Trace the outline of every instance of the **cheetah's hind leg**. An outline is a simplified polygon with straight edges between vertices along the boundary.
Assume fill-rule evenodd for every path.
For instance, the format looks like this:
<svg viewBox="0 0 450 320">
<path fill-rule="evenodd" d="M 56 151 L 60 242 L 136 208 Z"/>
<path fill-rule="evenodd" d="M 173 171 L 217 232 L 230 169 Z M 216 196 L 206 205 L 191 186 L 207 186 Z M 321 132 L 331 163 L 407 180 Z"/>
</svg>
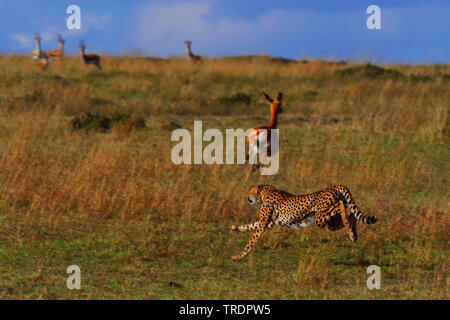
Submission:
<svg viewBox="0 0 450 320">
<path fill-rule="evenodd" d="M 358 239 L 358 237 L 356 229 L 357 221 L 356 217 L 352 214 L 349 214 L 347 217 L 347 221 L 349 222 L 348 231 L 349 236 L 352 241 L 352 242 L 356 242 Z M 346 214 L 344 211 L 344 213 L 342 214 Z M 345 208 L 344 210 L 345 211 Z"/>
<path fill-rule="evenodd" d="M 340 203 L 336 203 L 336 204 L 328 210 L 326 221 L 327 219 L 327 226 L 330 231 L 336 231 L 344 227 L 344 226 L 341 215 L 341 210 Z"/>
<path fill-rule="evenodd" d="M 356 227 L 356 223 L 357 221 L 353 214 L 347 215 L 347 208 L 343 201 L 341 199 L 338 203 L 338 205 L 339 209 L 335 211 L 340 212 L 340 213 L 342 221 L 346 228 L 347 228 L 348 234 L 352 242 L 356 242 L 358 238 L 357 236 Z"/>
</svg>

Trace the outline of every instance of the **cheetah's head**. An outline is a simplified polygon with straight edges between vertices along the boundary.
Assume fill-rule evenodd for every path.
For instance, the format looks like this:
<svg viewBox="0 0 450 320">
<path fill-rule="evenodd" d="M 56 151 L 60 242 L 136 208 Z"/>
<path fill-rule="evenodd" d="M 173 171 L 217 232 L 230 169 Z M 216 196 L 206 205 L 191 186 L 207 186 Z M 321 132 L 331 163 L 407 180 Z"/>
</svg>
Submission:
<svg viewBox="0 0 450 320">
<path fill-rule="evenodd" d="M 248 198 L 247 198 L 249 205 L 253 205 L 257 203 L 261 200 L 260 191 L 260 187 L 258 186 L 254 186 L 249 189 Z"/>
</svg>

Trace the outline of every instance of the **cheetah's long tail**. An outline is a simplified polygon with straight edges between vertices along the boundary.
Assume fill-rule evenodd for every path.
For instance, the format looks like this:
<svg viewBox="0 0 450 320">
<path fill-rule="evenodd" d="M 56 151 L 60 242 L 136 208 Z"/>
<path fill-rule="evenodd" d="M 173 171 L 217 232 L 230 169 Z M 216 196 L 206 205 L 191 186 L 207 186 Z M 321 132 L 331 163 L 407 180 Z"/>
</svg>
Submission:
<svg viewBox="0 0 450 320">
<path fill-rule="evenodd" d="M 378 219 L 375 215 L 373 216 L 367 216 L 362 213 L 357 206 L 349 190 L 346 186 L 340 185 L 336 187 L 339 191 L 344 197 L 352 213 L 356 218 L 359 221 L 366 224 L 371 224 L 376 223 Z"/>
</svg>

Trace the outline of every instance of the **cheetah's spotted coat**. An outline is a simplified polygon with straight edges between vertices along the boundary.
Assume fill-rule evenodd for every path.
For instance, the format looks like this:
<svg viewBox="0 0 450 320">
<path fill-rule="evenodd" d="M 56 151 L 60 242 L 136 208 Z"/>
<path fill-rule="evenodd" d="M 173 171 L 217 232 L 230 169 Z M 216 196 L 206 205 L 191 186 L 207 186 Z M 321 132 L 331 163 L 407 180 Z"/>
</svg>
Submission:
<svg viewBox="0 0 450 320">
<path fill-rule="evenodd" d="M 350 238 L 353 242 L 357 241 L 356 224 L 357 220 L 367 224 L 375 223 L 377 220 L 377 216 L 366 216 L 359 210 L 354 201 L 349 189 L 343 185 L 333 186 L 323 190 L 309 194 L 303 195 L 294 195 L 287 192 L 278 190 L 269 185 L 261 185 L 250 188 L 248 196 L 248 201 L 250 205 L 260 202 L 262 203 L 258 221 L 242 226 L 232 226 L 231 230 L 241 232 L 254 231 L 253 235 L 241 254 L 233 257 L 233 260 L 237 261 L 247 256 L 256 243 L 265 231 L 272 228 L 274 224 L 287 227 L 293 229 L 299 229 L 307 226 L 314 222 L 321 228 L 328 226 L 328 230 L 335 231 L 346 226 Z M 351 214 L 347 214 L 346 209 L 348 205 L 350 209 Z"/>
</svg>

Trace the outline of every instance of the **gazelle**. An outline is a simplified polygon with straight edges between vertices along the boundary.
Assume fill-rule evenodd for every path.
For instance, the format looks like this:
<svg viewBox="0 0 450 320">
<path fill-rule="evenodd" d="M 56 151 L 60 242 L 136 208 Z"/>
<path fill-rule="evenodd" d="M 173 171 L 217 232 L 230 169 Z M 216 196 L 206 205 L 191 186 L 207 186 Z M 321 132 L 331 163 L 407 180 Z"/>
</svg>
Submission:
<svg viewBox="0 0 450 320">
<path fill-rule="evenodd" d="M 34 50 L 32 52 L 32 58 L 33 60 L 37 60 L 37 63 L 38 69 L 42 71 L 48 67 L 50 63 L 50 60 L 48 56 L 45 52 L 41 51 L 41 42 L 40 44 L 41 39 L 39 35 L 37 33 L 35 36 L 36 46 Z"/>
<path fill-rule="evenodd" d="M 80 50 L 81 58 L 82 60 L 86 65 L 91 64 L 95 65 L 98 69 L 101 69 L 100 62 L 100 56 L 99 56 L 95 54 L 85 54 L 85 48 L 86 48 L 82 42 L 81 42 L 79 46 Z"/>
<path fill-rule="evenodd" d="M 54 59 L 57 58 L 62 59 L 63 55 L 63 47 L 65 42 L 61 35 L 58 35 L 58 43 L 59 45 L 57 50 L 53 51 L 48 51 L 47 54 L 49 57 Z"/>
<path fill-rule="evenodd" d="M 190 41 L 185 41 L 186 50 L 187 58 L 188 59 L 191 61 L 198 62 L 196 61 L 201 61 L 201 56 L 193 54 L 191 50 L 191 46 L 192 42 Z"/>
<path fill-rule="evenodd" d="M 41 39 L 39 35 L 37 33 L 34 38 L 35 40 L 36 45 L 34 50 L 32 52 L 32 58 L 33 60 L 37 60 L 42 55 L 41 48 Z"/>
<path fill-rule="evenodd" d="M 49 66 L 50 62 L 50 58 L 47 56 L 39 58 L 38 57 L 38 61 L 37 65 L 39 70 L 42 71 L 46 69 Z"/>
<path fill-rule="evenodd" d="M 256 127 L 246 138 L 249 144 L 249 153 L 246 157 L 246 160 L 248 163 L 250 154 L 251 154 L 253 158 L 257 156 L 260 143 L 264 143 L 266 147 L 268 157 L 272 157 L 272 151 L 275 153 L 279 151 L 277 150 L 272 150 L 271 141 L 272 134 L 271 129 L 277 129 L 278 115 L 283 112 L 282 105 L 282 92 L 279 93 L 276 99 L 273 99 L 265 93 L 263 92 L 266 99 L 270 104 L 271 110 L 271 119 L 269 125 Z M 248 178 L 252 172 L 263 164 L 256 164 L 252 163 L 251 169 L 247 177 Z"/>
</svg>

